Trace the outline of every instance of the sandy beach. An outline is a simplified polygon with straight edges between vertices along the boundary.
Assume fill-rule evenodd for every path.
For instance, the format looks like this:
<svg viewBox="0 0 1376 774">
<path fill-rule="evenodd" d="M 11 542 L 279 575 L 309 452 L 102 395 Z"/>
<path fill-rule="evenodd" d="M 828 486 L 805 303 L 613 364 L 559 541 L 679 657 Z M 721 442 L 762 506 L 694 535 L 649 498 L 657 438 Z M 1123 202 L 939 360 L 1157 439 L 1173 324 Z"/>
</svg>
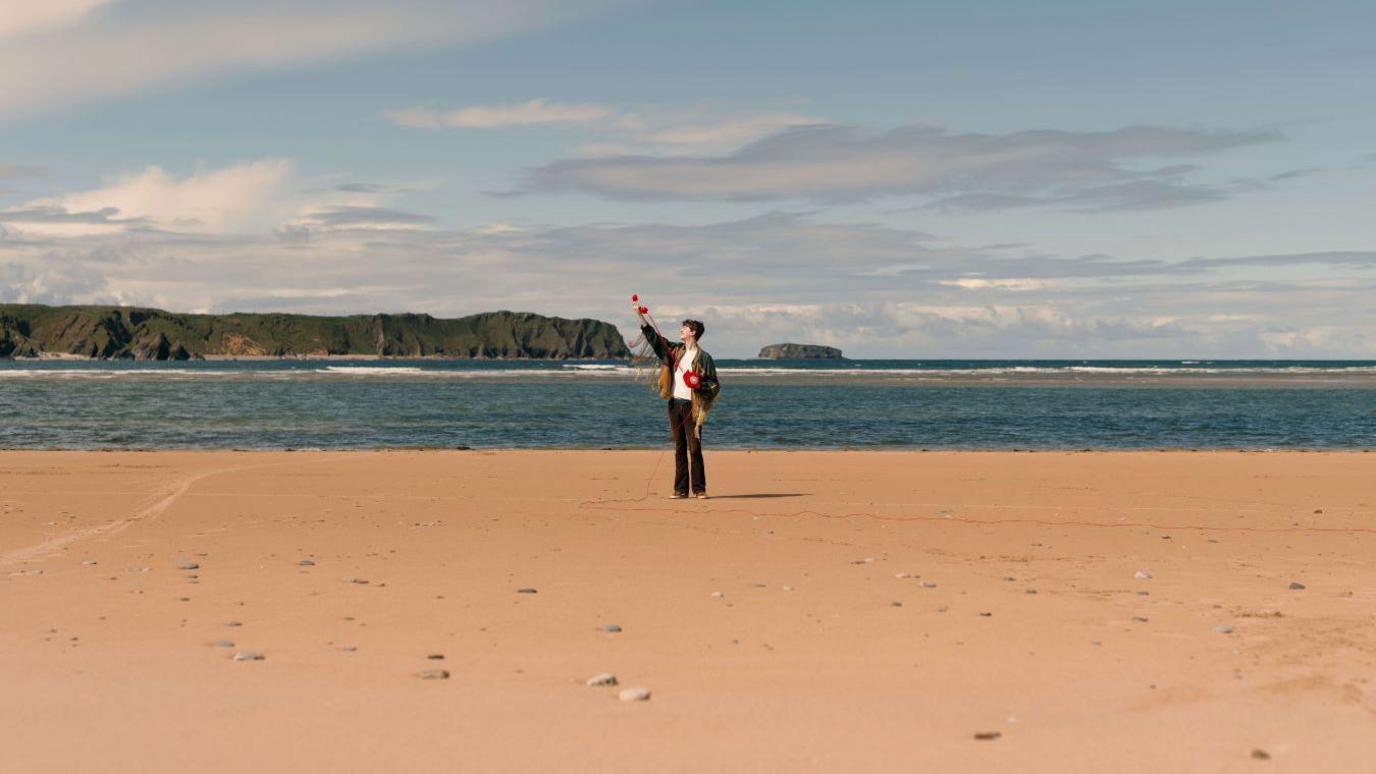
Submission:
<svg viewBox="0 0 1376 774">
<path fill-rule="evenodd" d="M 1376 772 L 1376 455 L 1357 453 L 1125 452 L 708 452 L 710 501 L 667 501 L 673 458 L 659 451 L 135 452 L 0 452 L 0 770 L 7 772 L 452 771 L 1208 771 Z M 620 691 L 645 687 L 648 701 L 620 701 Z M 614 673 L 617 686 L 586 686 L 597 673 Z"/>
</svg>

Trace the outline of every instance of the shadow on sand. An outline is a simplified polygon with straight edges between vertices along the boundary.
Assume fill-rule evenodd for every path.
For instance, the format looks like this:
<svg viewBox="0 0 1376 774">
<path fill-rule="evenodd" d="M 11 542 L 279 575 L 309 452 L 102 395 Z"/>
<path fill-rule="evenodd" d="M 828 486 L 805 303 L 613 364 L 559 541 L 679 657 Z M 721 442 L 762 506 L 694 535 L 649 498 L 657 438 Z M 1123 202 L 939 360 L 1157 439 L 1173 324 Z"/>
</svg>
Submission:
<svg viewBox="0 0 1376 774">
<path fill-rule="evenodd" d="M 713 495 L 708 498 L 714 500 L 735 499 L 760 499 L 783 498 L 807 496 L 812 493 L 758 493 L 756 494 L 718 495 Z"/>
</svg>

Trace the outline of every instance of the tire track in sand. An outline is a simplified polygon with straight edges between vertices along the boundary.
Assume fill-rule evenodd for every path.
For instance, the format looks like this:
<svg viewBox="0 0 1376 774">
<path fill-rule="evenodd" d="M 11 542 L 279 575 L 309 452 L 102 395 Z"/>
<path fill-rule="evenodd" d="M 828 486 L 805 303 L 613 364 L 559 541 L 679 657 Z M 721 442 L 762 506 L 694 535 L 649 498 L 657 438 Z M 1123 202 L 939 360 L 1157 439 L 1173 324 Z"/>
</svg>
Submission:
<svg viewBox="0 0 1376 774">
<path fill-rule="evenodd" d="M 62 548 L 72 543 L 89 538 L 117 534 L 135 523 L 145 520 L 154 520 L 168 509 L 197 482 L 214 476 L 246 470 L 284 465 L 317 463 L 336 460 L 328 459 L 222 467 L 203 471 L 155 491 L 146 500 L 151 502 L 132 515 L 103 524 L 66 533 L 37 544 L 13 550 L 0 556 L 0 568 L 56 557 Z"/>
</svg>

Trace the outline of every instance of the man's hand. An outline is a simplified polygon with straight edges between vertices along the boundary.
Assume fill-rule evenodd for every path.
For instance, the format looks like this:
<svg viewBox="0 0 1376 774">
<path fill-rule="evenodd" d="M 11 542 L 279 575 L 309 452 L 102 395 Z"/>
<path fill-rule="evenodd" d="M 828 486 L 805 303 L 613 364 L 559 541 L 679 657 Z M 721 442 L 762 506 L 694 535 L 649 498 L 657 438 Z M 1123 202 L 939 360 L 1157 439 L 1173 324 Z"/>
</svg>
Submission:
<svg viewBox="0 0 1376 774">
<path fill-rule="evenodd" d="M 644 315 L 640 310 L 640 305 L 636 302 L 632 302 L 632 308 L 640 322 L 643 325 L 647 323 L 647 321 Z"/>
</svg>

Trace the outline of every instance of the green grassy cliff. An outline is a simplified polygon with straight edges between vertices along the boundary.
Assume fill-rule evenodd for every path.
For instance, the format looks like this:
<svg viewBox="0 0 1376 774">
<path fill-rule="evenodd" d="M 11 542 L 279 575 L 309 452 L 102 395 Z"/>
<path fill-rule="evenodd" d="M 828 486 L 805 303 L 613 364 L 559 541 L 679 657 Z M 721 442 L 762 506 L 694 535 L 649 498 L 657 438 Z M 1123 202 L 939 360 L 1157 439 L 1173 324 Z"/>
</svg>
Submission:
<svg viewBox="0 0 1376 774">
<path fill-rule="evenodd" d="M 617 359 L 631 356 L 624 339 L 615 325 L 591 319 L 572 320 L 526 313 L 493 312 L 452 319 L 438 319 L 426 314 L 386 314 L 331 317 L 288 314 L 183 314 L 148 308 L 96 306 L 54 306 L 0 303 L 0 357 L 35 357 L 46 353 L 102 358 L 169 360 L 214 356 L 302 356 L 357 355 L 399 357 Z"/>
</svg>

